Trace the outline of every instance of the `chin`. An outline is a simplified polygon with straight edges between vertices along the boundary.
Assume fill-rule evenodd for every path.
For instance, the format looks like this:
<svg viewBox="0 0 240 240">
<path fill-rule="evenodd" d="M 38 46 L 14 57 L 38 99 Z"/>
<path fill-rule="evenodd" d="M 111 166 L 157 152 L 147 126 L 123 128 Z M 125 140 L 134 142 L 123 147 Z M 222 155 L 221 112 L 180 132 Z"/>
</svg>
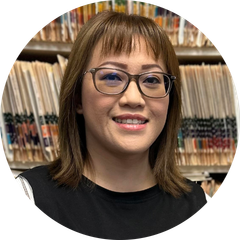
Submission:
<svg viewBox="0 0 240 240">
<path fill-rule="evenodd" d="M 137 146 L 135 145 L 131 146 L 131 144 L 126 144 L 128 145 L 123 146 L 120 148 L 116 149 L 116 152 L 118 152 L 122 154 L 132 155 L 139 154 L 146 154 L 144 153 L 148 152 L 150 145 L 149 147 L 147 146 L 146 148 L 146 145 L 142 146 Z"/>
</svg>

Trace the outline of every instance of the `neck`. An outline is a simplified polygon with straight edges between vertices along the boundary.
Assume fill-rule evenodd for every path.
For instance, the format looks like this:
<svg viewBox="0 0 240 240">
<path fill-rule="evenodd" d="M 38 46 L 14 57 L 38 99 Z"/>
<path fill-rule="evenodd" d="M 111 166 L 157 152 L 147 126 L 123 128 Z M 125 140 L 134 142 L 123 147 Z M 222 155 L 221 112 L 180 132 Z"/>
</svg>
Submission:
<svg viewBox="0 0 240 240">
<path fill-rule="evenodd" d="M 94 151 L 90 151 L 90 162 L 92 166 L 92 170 L 86 167 L 84 171 L 84 175 L 92 181 L 98 185 L 112 191 L 121 192 L 131 192 L 140 191 L 151 187 L 156 184 L 156 180 L 154 176 L 148 160 L 148 151 L 144 153 L 138 154 L 115 154 L 107 153 L 109 154 L 98 153 Z"/>
</svg>

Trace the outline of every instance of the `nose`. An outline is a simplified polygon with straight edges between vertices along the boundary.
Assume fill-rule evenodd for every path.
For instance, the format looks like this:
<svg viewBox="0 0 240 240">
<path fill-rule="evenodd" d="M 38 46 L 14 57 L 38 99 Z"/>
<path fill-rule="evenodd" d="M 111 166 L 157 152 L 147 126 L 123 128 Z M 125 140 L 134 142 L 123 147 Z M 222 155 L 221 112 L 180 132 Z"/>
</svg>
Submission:
<svg viewBox="0 0 240 240">
<path fill-rule="evenodd" d="M 119 102 L 120 106 L 125 106 L 127 105 L 131 107 L 131 108 L 144 107 L 145 105 L 145 101 L 143 97 L 138 88 L 136 81 L 133 80 L 132 82 L 131 80 L 128 86 L 128 87 L 122 95 L 122 96 Z"/>
</svg>

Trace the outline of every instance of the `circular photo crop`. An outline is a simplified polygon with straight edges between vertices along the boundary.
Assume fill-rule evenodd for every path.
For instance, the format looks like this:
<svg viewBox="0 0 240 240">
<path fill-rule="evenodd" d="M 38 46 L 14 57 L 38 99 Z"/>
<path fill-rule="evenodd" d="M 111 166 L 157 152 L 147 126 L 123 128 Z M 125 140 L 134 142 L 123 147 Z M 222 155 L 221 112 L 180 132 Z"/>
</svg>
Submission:
<svg viewBox="0 0 240 240">
<path fill-rule="evenodd" d="M 1 128 L 3 148 L 10 168 L 23 193 L 44 213 L 56 222 L 73 231 L 87 236 L 105 239 L 135 239 L 153 236 L 174 228 L 194 215 L 207 204 L 216 193 L 226 177 L 233 161 L 237 145 L 238 102 L 231 74 L 223 58 L 211 41 L 194 25 L 182 17 L 171 11 L 150 3 L 117 0 L 92 3 L 72 9 L 53 20 L 39 31 L 27 44 L 14 63 L 6 81 L 1 103 Z"/>
</svg>

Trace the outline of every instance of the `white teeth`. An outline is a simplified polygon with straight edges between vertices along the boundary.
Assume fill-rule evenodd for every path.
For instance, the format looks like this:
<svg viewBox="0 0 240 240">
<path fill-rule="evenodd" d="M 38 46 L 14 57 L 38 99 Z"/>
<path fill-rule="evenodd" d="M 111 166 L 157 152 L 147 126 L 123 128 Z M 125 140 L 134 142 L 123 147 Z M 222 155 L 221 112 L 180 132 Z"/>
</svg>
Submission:
<svg viewBox="0 0 240 240">
<path fill-rule="evenodd" d="M 121 119 L 115 118 L 114 120 L 119 123 L 128 124 L 143 124 L 146 122 L 144 121 L 143 121 L 135 119 Z"/>
</svg>

